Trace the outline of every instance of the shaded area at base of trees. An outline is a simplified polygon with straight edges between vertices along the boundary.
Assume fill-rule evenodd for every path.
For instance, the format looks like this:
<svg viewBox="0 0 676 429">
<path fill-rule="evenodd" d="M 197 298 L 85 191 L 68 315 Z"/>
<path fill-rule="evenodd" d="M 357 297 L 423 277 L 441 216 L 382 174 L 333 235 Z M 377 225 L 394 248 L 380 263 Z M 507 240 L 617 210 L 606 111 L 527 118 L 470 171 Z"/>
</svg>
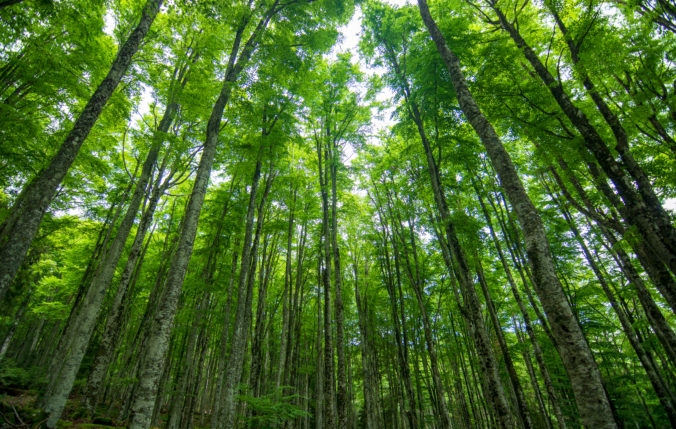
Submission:
<svg viewBox="0 0 676 429">
<path fill-rule="evenodd" d="M 163 2 L 78 0 L 70 3 L 27 0 L 0 4 L 0 189 L 0 421 L 7 427 L 328 428 L 457 428 L 676 427 L 676 230 L 669 204 L 676 196 L 676 33 L 670 22 L 676 11 L 663 1 L 524 2 L 444 0 L 394 6 L 376 1 L 274 0 Z M 336 53 L 340 32 L 354 16 L 361 20 L 360 43 L 352 53 Z"/>
</svg>

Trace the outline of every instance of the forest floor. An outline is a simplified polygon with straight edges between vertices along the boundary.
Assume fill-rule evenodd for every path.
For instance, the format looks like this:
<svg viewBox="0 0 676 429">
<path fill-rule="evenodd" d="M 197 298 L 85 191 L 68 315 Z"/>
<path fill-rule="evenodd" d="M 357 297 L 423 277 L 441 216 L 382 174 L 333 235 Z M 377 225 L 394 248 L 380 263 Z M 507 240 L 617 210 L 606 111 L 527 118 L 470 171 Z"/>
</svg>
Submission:
<svg viewBox="0 0 676 429">
<path fill-rule="evenodd" d="M 43 428 L 46 420 L 46 415 L 36 407 L 38 396 L 38 391 L 11 387 L 0 387 L 0 428 Z M 125 428 L 125 423 L 111 418 L 101 416 L 91 419 L 84 417 L 85 413 L 82 398 L 76 397 L 69 399 L 61 420 L 59 422 L 57 428 L 83 429 L 88 428 Z"/>
</svg>

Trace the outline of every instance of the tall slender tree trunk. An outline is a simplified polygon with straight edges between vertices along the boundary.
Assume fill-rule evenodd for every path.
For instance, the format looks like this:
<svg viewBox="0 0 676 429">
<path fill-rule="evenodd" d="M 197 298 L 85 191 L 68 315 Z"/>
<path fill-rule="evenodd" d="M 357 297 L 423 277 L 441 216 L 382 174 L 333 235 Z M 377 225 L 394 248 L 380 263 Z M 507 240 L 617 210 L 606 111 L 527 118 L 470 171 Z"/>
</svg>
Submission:
<svg viewBox="0 0 676 429">
<path fill-rule="evenodd" d="M 567 301 L 560 282 L 555 272 L 550 249 L 542 221 L 524 188 L 509 155 L 504 148 L 496 132 L 480 110 L 469 90 L 458 59 L 448 46 L 441 32 L 432 18 L 426 0 L 418 0 L 419 9 L 424 22 L 449 72 L 461 108 L 483 143 L 517 216 L 523 231 L 527 254 L 532 265 L 536 281 L 535 285 L 557 341 L 558 349 L 572 383 L 583 424 L 592 427 L 617 427 L 609 399 L 606 394 L 599 371 L 590 349 Z"/>
<path fill-rule="evenodd" d="M 60 417 L 67 398 L 71 390 L 94 329 L 100 309 L 120 258 L 150 180 L 163 140 L 163 134 L 168 131 L 176 109 L 176 105 L 168 105 L 158 129 L 152 145 L 145 159 L 142 170 L 124 217 L 104 259 L 99 266 L 85 295 L 81 307 L 64 332 L 66 342 L 63 355 L 58 354 L 53 357 L 62 363 L 58 377 L 54 378 L 54 382 L 47 388 L 47 393 L 42 401 L 45 411 L 49 413 L 48 426 L 53 428 Z"/>
<path fill-rule="evenodd" d="M 292 293 L 292 280 L 293 276 L 292 263 L 292 250 L 294 227 L 295 205 L 297 192 L 293 189 L 293 201 L 290 207 L 289 218 L 287 233 L 286 256 L 285 268 L 284 287 L 282 298 L 282 323 L 279 358 L 275 380 L 275 386 L 278 390 L 281 385 L 286 366 L 288 341 L 290 330 L 291 317 L 290 313 L 293 294 Z M 289 186 L 291 191 L 292 185 Z"/>
<path fill-rule="evenodd" d="M 374 429 L 381 426 L 379 415 L 377 411 L 378 402 L 376 392 L 377 386 L 376 369 L 372 349 L 373 345 L 368 320 L 368 300 L 362 298 L 359 289 L 359 269 L 358 265 L 359 261 L 356 257 L 353 264 L 355 299 L 357 308 L 359 329 L 361 339 L 360 343 L 363 374 L 364 404 L 366 419 L 365 427 L 368 429 Z M 368 277 L 368 262 L 365 262 L 365 277 Z"/>
<path fill-rule="evenodd" d="M 235 240 L 230 273 L 230 277 L 228 283 L 226 306 L 224 310 L 224 320 L 219 349 L 221 358 L 218 361 L 218 365 L 216 370 L 214 399 L 211 412 L 211 427 L 215 427 L 221 415 L 221 398 L 225 380 L 225 375 L 226 361 L 223 357 L 227 355 L 227 349 L 230 338 L 229 333 L 231 308 L 233 295 L 232 291 L 237 271 L 238 259 L 238 255 L 239 239 Z"/>
<path fill-rule="evenodd" d="M 323 330 L 322 321 L 323 323 L 322 310 L 321 293 L 323 281 L 322 268 L 322 259 L 321 255 L 322 251 L 322 245 L 319 245 L 317 263 L 317 299 L 316 303 L 317 309 L 316 349 L 316 374 L 315 397 L 315 429 L 324 429 L 324 369 L 322 354 L 323 349 L 322 344 L 322 334 Z"/>
<path fill-rule="evenodd" d="M 245 67 L 257 45 L 259 37 L 267 25 L 271 16 L 270 12 L 263 16 L 240 52 L 240 45 L 243 32 L 247 26 L 249 17 L 245 18 L 236 33 L 221 91 L 213 107 L 207 126 L 205 143 L 193 187 L 183 221 L 178 245 L 167 275 L 165 290 L 155 315 L 149 340 L 146 348 L 144 361 L 132 406 L 130 429 L 140 429 L 149 427 L 157 391 L 157 382 L 163 370 L 163 358 L 166 353 L 179 298 L 192 252 L 200 214 L 216 152 L 223 113 L 228 102 L 234 85 L 241 71 Z"/>
<path fill-rule="evenodd" d="M 488 308 L 490 317 L 496 333 L 496 337 L 502 353 L 507 371 L 516 397 L 517 406 L 521 423 L 524 428 L 532 428 L 533 424 L 528 410 L 524 392 L 514 366 L 504 333 L 501 328 L 494 302 L 489 292 L 482 265 L 478 255 L 475 255 L 478 277 L 486 302 L 486 307 Z"/>
<path fill-rule="evenodd" d="M 32 294 L 27 293 L 21 303 L 19 304 L 17 312 L 13 316 L 13 321 L 8 331 L 5 335 L 0 348 L 0 363 L 3 360 L 7 352 L 16 332 L 20 322 L 23 322 L 23 317 L 28 309 L 28 304 L 30 300 Z"/>
<path fill-rule="evenodd" d="M 303 295 L 301 290 L 304 283 L 303 267 L 305 246 L 307 237 L 307 225 L 308 221 L 305 217 L 301 227 L 300 240 L 297 247 L 296 260 L 296 269 L 295 286 L 291 306 L 292 310 L 290 315 L 289 326 L 289 330 L 287 342 L 290 346 L 287 350 L 287 354 L 284 365 L 285 373 L 283 376 L 284 384 L 289 384 L 291 380 L 296 380 L 298 367 L 300 360 L 299 354 L 301 345 L 300 342 L 302 306 Z"/>
<path fill-rule="evenodd" d="M 63 334 L 67 329 L 72 326 L 71 322 L 78 313 L 85 295 L 91 285 L 94 276 L 97 272 L 102 261 L 106 256 L 109 247 L 109 243 L 117 225 L 117 221 L 122 213 L 125 206 L 122 202 L 127 199 L 129 192 L 133 189 L 138 168 L 138 163 L 136 169 L 126 189 L 123 191 L 119 202 L 114 202 L 109 209 L 106 219 L 99 233 L 98 239 L 81 280 L 76 295 L 70 300 L 71 309 L 68 317 L 63 325 L 63 329 L 60 333 L 59 340 L 54 348 L 54 352 L 49 357 L 56 355 L 63 356 L 67 353 L 67 349 L 70 344 L 71 338 Z M 48 385 L 54 385 L 61 369 L 63 362 L 61 359 L 51 359 L 47 373 L 49 374 L 49 381 Z"/>
<path fill-rule="evenodd" d="M 321 237 L 323 257 L 322 282 L 324 294 L 324 363 L 325 367 L 324 378 L 325 396 L 324 400 L 326 427 L 332 427 L 336 425 L 337 413 L 336 394 L 335 389 L 333 329 L 334 321 L 331 302 L 331 272 L 332 268 L 331 235 L 328 188 L 330 162 L 332 162 L 323 142 L 324 136 L 320 138 L 315 137 L 318 157 L 318 170 L 320 186 L 322 213 Z"/>
<path fill-rule="evenodd" d="M 96 122 L 104 107 L 131 64 L 132 58 L 139 48 L 160 9 L 163 0 L 149 0 L 145 5 L 139 22 L 118 52 L 107 75 L 99 85 L 81 113 L 56 154 L 45 169 L 23 189 L 7 217 L 0 226 L 0 258 L 3 262 L 0 266 L 0 301 L 2 299 L 17 273 L 39 228 L 41 220 L 55 195 L 58 188 L 68 171 L 90 131 Z"/>
<path fill-rule="evenodd" d="M 340 161 L 340 155 L 337 150 L 336 140 L 337 136 L 332 136 L 330 144 L 330 151 L 327 152 L 327 162 L 329 166 L 331 185 L 331 221 L 330 225 L 331 247 L 333 256 L 334 274 L 335 313 L 337 361 L 337 389 L 338 427 L 344 428 L 348 426 L 348 413 L 349 401 L 347 389 L 347 383 L 344 332 L 344 314 L 342 294 L 342 273 L 340 257 L 340 251 L 337 239 L 338 232 L 337 209 L 337 176 L 338 164 Z"/>
<path fill-rule="evenodd" d="M 252 392 L 255 397 L 259 397 L 262 389 L 261 377 L 264 371 L 264 366 L 265 362 L 263 354 L 263 350 L 266 334 L 266 321 L 268 317 L 267 302 L 268 287 L 270 274 L 273 271 L 271 266 L 276 257 L 277 236 L 273 238 L 271 243 L 267 236 L 264 241 L 260 272 L 255 323 L 252 339 L 251 354 L 251 366 L 249 380 Z"/>
<path fill-rule="evenodd" d="M 406 101 L 406 106 L 409 116 L 415 124 L 425 153 L 435 203 L 441 219 L 445 236 L 437 231 L 437 237 L 440 243 L 445 263 L 449 272 L 456 276 L 465 301 L 464 312 L 479 356 L 489 401 L 497 416 L 499 426 L 508 428 L 513 426 L 513 419 L 498 372 L 497 362 L 493 352 L 482 316 L 481 307 L 471 276 L 465 252 L 461 245 L 454 225 L 451 221 L 450 212 L 441 183 L 437 164 L 432 152 L 423 121 L 417 102 L 413 99 L 408 81 L 397 59 L 397 55 L 392 46 L 385 39 L 379 40 L 384 45 L 387 57 L 390 62 L 399 81 L 400 89 Z"/>
</svg>

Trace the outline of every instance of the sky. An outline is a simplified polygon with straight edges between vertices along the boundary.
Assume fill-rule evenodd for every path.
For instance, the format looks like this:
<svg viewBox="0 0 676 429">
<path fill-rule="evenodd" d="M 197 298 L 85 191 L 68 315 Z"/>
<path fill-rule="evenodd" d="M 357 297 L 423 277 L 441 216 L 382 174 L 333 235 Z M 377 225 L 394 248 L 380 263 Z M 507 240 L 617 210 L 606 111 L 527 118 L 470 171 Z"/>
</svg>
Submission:
<svg viewBox="0 0 676 429">
<path fill-rule="evenodd" d="M 339 41 L 327 57 L 335 59 L 339 53 L 352 53 L 353 61 L 359 64 L 361 70 L 368 74 L 374 74 L 381 75 L 386 71 L 382 68 L 374 67 L 369 67 L 365 59 L 360 56 L 358 47 L 361 35 L 362 12 L 358 5 L 349 23 L 339 29 L 340 36 Z M 371 130 L 374 135 L 392 125 L 393 121 L 390 119 L 393 109 L 390 108 L 376 115 L 375 112 L 371 124 Z M 149 107 L 152 102 L 152 89 L 149 87 L 145 87 L 141 101 L 137 107 L 137 111 L 132 117 L 132 124 L 141 119 L 141 117 L 149 112 Z M 115 26 L 115 19 L 111 11 L 104 18 L 104 32 L 112 37 Z M 377 96 L 377 101 L 384 102 L 393 99 L 394 93 L 388 88 L 383 88 Z M 383 2 L 392 6 L 399 7 L 408 4 L 413 4 L 413 0 L 382 0 Z"/>
<path fill-rule="evenodd" d="M 335 59 L 339 53 L 352 53 L 353 61 L 359 64 L 361 70 L 368 74 L 383 75 L 384 68 L 370 67 L 365 60 L 359 53 L 358 47 L 361 35 L 362 11 L 358 6 L 350 22 L 341 28 L 339 41 L 327 57 Z M 378 133 L 388 129 L 394 122 L 391 117 L 394 107 L 389 107 L 379 113 L 373 112 L 370 130 L 371 137 L 369 139 L 373 141 Z M 152 100 L 151 88 L 146 88 L 143 94 L 137 112 L 133 117 L 132 123 L 139 119 L 149 111 L 149 106 Z M 377 96 L 377 100 L 386 104 L 395 97 L 390 88 L 384 87 Z M 104 18 L 105 24 L 104 31 L 112 37 L 115 22 L 111 13 Z M 385 3 L 397 7 L 413 4 L 414 0 L 380 0 Z M 349 165 L 356 154 L 350 145 L 345 146 L 344 161 Z M 676 214 L 676 198 L 669 198 L 664 203 L 664 208 Z M 359 87 L 353 89 L 359 92 Z M 363 192 L 357 191 L 361 195 Z"/>
<path fill-rule="evenodd" d="M 361 70 L 369 74 L 383 75 L 386 71 L 381 67 L 370 67 L 367 63 L 365 59 L 360 56 L 358 46 L 361 36 L 361 24 L 363 14 L 358 6 L 351 20 L 351 21 L 340 29 L 341 38 L 339 42 L 332 51 L 329 57 L 336 58 L 338 53 L 352 53 L 354 61 L 358 63 Z M 372 121 L 372 126 L 374 134 L 381 130 L 385 129 L 394 123 L 389 119 L 393 109 L 388 109 Z M 377 96 L 377 100 L 383 102 L 393 99 L 394 95 L 390 88 L 385 87 Z M 412 4 L 414 0 L 384 0 L 383 2 L 396 7 L 400 7 L 408 4 Z"/>
<path fill-rule="evenodd" d="M 362 35 L 361 27 L 363 14 L 359 6 L 357 8 L 349 23 L 339 29 L 340 35 L 339 41 L 334 47 L 328 56 L 330 59 L 336 59 L 338 54 L 351 53 L 353 61 L 358 64 L 361 70 L 367 74 L 371 75 L 375 74 L 381 76 L 385 73 L 385 69 L 381 67 L 370 67 L 367 62 L 359 53 L 359 42 Z M 371 136 L 367 139 L 372 143 L 376 140 L 379 133 L 387 129 L 395 123 L 391 118 L 395 107 L 387 107 L 381 112 L 372 111 L 372 118 L 369 132 Z M 394 98 L 394 94 L 389 87 L 383 87 L 376 97 L 377 101 L 382 102 L 387 106 L 388 102 Z M 392 6 L 398 7 L 413 3 L 413 0 L 380 0 Z M 344 161 L 349 165 L 355 155 L 351 146 L 345 145 Z M 356 92 L 361 88 L 354 88 Z"/>
</svg>

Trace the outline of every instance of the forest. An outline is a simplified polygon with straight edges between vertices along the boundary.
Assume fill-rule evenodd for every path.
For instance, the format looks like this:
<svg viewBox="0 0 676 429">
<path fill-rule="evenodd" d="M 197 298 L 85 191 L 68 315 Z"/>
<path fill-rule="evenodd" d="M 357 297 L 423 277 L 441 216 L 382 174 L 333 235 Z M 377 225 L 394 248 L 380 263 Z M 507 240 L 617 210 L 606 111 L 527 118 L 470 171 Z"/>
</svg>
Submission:
<svg viewBox="0 0 676 429">
<path fill-rule="evenodd" d="M 0 427 L 13 428 L 436 428 L 676 428 L 676 4 L 668 0 L 4 0 L 0 2 Z"/>
</svg>

